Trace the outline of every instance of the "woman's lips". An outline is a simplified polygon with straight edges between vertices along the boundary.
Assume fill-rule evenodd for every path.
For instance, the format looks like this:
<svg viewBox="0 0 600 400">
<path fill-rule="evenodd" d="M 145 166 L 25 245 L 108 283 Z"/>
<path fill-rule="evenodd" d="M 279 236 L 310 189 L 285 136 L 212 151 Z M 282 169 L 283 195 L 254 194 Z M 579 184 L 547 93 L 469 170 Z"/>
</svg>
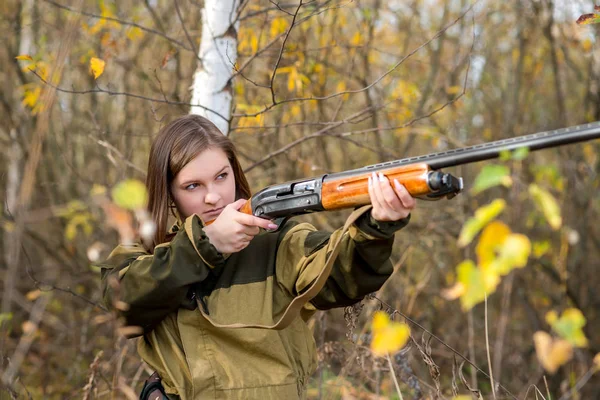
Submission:
<svg viewBox="0 0 600 400">
<path fill-rule="evenodd" d="M 220 214 L 224 207 L 220 207 L 222 208 L 215 209 L 204 213 L 205 216 L 210 217 L 214 219 L 215 218 Z"/>
</svg>

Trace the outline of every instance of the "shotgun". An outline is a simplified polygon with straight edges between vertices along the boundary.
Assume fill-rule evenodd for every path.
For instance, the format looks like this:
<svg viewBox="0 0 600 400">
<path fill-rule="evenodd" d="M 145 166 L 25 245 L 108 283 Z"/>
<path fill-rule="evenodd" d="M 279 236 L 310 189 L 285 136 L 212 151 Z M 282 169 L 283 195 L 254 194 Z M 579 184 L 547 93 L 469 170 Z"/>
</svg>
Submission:
<svg viewBox="0 0 600 400">
<path fill-rule="evenodd" d="M 600 138 L 600 121 L 581 125 L 505 139 L 447 151 L 397 160 L 368 166 L 357 169 L 287 182 L 270 186 L 253 195 L 240 211 L 248 214 L 271 219 L 278 225 L 289 217 L 308 213 L 358 207 L 370 203 L 368 192 L 368 177 L 374 172 L 382 172 L 389 180 L 398 179 L 413 197 L 431 200 L 454 197 L 463 190 L 463 179 L 441 171 L 444 168 L 497 158 L 504 152 L 526 147 L 531 151 L 560 146 Z"/>
</svg>

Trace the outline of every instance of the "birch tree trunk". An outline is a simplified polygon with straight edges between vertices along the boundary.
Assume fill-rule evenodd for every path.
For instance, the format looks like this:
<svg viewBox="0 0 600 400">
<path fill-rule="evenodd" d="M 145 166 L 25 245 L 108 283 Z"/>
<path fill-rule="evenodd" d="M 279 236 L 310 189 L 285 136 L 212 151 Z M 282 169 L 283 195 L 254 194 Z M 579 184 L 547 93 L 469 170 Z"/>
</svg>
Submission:
<svg viewBox="0 0 600 400">
<path fill-rule="evenodd" d="M 230 80 L 237 57 L 237 32 L 239 25 L 237 19 L 240 0 L 205 0 L 202 12 L 202 35 L 199 53 L 199 65 L 194 77 L 192 89 L 192 105 L 190 113 L 203 116 L 210 120 L 226 135 L 228 134 L 231 114 L 232 88 Z"/>
<path fill-rule="evenodd" d="M 10 319 L 12 315 L 12 304 L 18 270 L 18 253 L 20 249 L 17 245 L 17 232 L 12 228 L 4 232 L 3 252 L 6 269 L 3 273 L 3 291 L 0 312 L 0 369 L 4 369 L 6 352 L 5 345 L 5 330 L 10 329 Z M 18 138 L 22 135 L 24 130 L 21 126 L 18 132 L 16 128 L 9 128 L 10 149 L 7 153 L 6 162 L 7 162 L 6 196 L 4 203 L 3 213 L 14 218 L 17 207 L 17 202 L 20 183 L 22 176 L 22 153 Z M 18 52 L 22 55 L 30 55 L 35 50 L 33 44 L 32 18 L 34 5 L 33 0 L 26 0 L 22 5 L 19 23 L 21 33 Z"/>
</svg>

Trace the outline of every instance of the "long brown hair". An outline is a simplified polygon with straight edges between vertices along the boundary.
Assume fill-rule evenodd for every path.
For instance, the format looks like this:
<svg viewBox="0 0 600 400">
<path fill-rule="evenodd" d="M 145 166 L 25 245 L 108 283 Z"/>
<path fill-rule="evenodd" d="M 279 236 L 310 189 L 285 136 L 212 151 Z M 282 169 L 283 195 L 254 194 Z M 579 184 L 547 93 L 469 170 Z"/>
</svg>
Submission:
<svg viewBox="0 0 600 400">
<path fill-rule="evenodd" d="M 237 157 L 234 145 L 228 137 L 222 134 L 216 126 L 206 118 L 196 115 L 185 115 L 171 122 L 162 128 L 153 143 L 150 151 L 146 181 L 146 185 L 149 195 L 148 209 L 152 219 L 156 225 L 156 231 L 153 242 L 145 247 L 152 252 L 155 246 L 167 241 L 167 222 L 169 215 L 169 210 L 175 206 L 171 194 L 171 183 L 181 169 L 204 150 L 211 148 L 221 149 L 226 154 L 234 173 L 236 188 L 236 200 L 242 198 L 250 199 L 251 192 L 246 178 Z"/>
</svg>

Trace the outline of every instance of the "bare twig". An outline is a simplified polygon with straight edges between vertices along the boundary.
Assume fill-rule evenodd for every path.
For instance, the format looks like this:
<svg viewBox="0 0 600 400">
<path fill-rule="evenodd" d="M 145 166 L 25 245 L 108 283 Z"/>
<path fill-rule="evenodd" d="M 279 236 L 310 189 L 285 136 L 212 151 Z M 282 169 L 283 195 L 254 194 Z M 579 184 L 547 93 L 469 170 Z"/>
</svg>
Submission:
<svg viewBox="0 0 600 400">
<path fill-rule="evenodd" d="M 182 17 L 178 2 L 177 0 L 173 0 L 174 2 L 175 8 L 177 15 L 187 39 L 191 49 L 195 49 L 197 47 L 196 46 L 191 37 L 185 25 L 183 17 Z"/>
<path fill-rule="evenodd" d="M 95 378 L 96 372 L 99 366 L 100 359 L 103 355 L 103 351 L 101 349 L 96 355 L 93 361 L 90 366 L 90 373 L 87 384 L 83 387 L 84 393 L 83 400 L 87 400 L 91 398 L 95 398 L 98 396 L 91 396 L 92 392 L 96 392 L 95 382 Z"/>
<path fill-rule="evenodd" d="M 484 306 L 484 315 L 485 333 L 486 349 L 487 357 L 489 372 L 490 381 L 492 393 L 493 398 L 496 399 L 495 387 L 495 383 L 493 377 L 492 365 L 490 351 L 489 340 L 488 317 L 488 310 L 487 293 L 485 293 Z"/>
<path fill-rule="evenodd" d="M 300 1 L 297 8 L 293 16 L 292 21 L 289 28 L 285 34 L 276 63 L 275 64 L 272 72 L 269 86 L 271 91 L 271 95 L 273 104 L 277 103 L 275 96 L 275 92 L 273 86 L 274 80 L 280 63 L 283 56 L 284 49 L 290 34 L 295 25 L 295 22 L 299 12 L 303 4 L 301 0 Z"/>
<path fill-rule="evenodd" d="M 125 156 L 117 149 L 114 146 L 107 142 L 103 140 L 97 139 L 94 138 L 90 135 L 96 142 L 96 143 L 105 148 L 110 152 L 115 154 L 121 159 L 123 163 L 135 170 L 145 176 L 146 172 L 146 171 L 140 168 L 125 158 Z"/>
<path fill-rule="evenodd" d="M 396 390 L 399 396 L 400 400 L 404 400 L 397 380 L 393 366 L 392 360 L 391 359 L 389 353 L 386 356 L 390 370 L 391 375 L 396 388 Z"/>
<path fill-rule="evenodd" d="M 592 367 L 586 372 L 568 392 L 561 396 L 559 400 L 568 400 L 580 391 L 583 386 L 591 379 L 595 372 L 597 372 L 596 368 Z M 545 376 L 544 375 L 544 380 L 546 383 L 546 387 L 548 391 L 548 388 Z"/>
</svg>

